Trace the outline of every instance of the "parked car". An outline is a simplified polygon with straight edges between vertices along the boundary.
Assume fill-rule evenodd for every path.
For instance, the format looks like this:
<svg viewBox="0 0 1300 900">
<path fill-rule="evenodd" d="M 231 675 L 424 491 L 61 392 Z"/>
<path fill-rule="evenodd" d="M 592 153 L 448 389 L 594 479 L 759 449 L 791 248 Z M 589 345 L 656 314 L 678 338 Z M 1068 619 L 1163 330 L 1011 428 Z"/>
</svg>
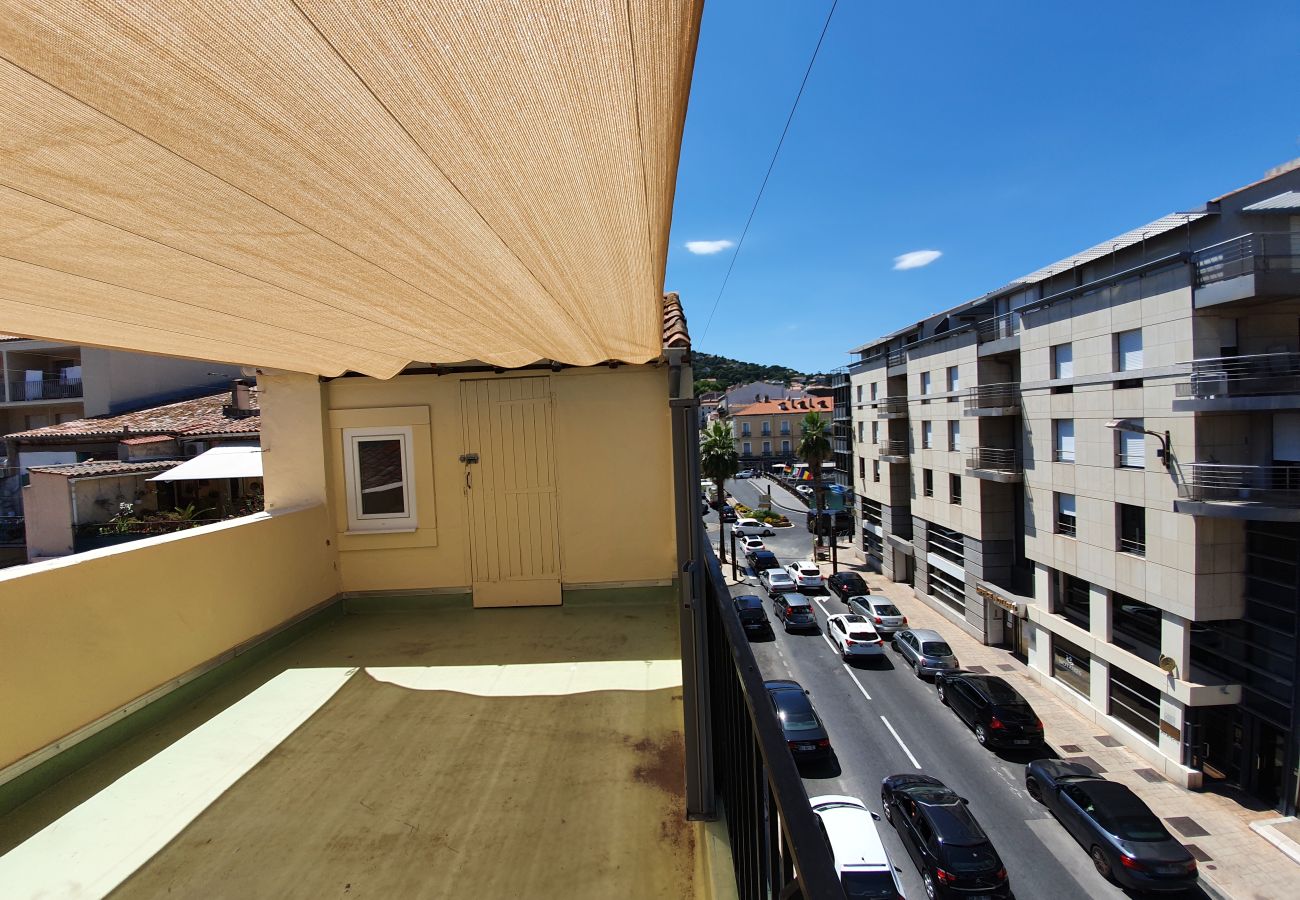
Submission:
<svg viewBox="0 0 1300 900">
<path fill-rule="evenodd" d="M 839 572 L 826 578 L 826 586 L 830 592 L 846 603 L 851 597 L 868 595 L 870 590 L 862 576 L 855 572 Z"/>
<path fill-rule="evenodd" d="M 1044 739 L 1042 722 L 1026 699 L 1000 676 L 976 674 L 958 671 L 935 673 L 936 690 L 940 700 L 951 708 L 974 731 L 977 742 L 986 747 L 1019 748 L 1040 747 Z"/>
<path fill-rule="evenodd" d="M 774 598 L 788 592 L 797 592 L 797 587 L 793 580 L 783 568 L 760 570 L 759 575 L 759 581 L 768 591 L 770 597 Z"/>
<path fill-rule="evenodd" d="M 895 633 L 892 644 L 893 648 L 912 666 L 917 677 L 923 678 L 941 671 L 959 669 L 959 663 L 951 648 L 937 631 L 926 629 L 905 629 Z"/>
<path fill-rule="evenodd" d="M 721 522 L 726 523 L 736 523 L 738 518 L 734 508 L 729 504 L 723 504 L 719 510 L 719 517 Z"/>
<path fill-rule="evenodd" d="M 847 602 L 851 612 L 861 615 L 871 621 L 876 631 L 887 637 L 891 637 L 898 631 L 907 627 L 907 619 L 893 603 L 882 597 L 873 595 L 850 597 Z"/>
<path fill-rule="evenodd" d="M 799 762 L 825 759 L 831 755 L 832 750 L 828 734 L 806 691 L 797 682 L 789 680 L 774 680 L 764 682 L 792 756 Z"/>
<path fill-rule="evenodd" d="M 814 489 L 810 486 L 806 484 L 800 484 L 795 487 L 796 492 L 808 498 L 814 497 Z"/>
<path fill-rule="evenodd" d="M 811 798 L 810 802 L 821 832 L 830 846 L 834 863 L 846 896 L 850 898 L 878 898 L 882 900 L 903 900 L 904 895 L 892 862 L 885 849 L 875 824 L 879 817 L 868 810 L 860 799 L 848 796 L 826 795 Z"/>
<path fill-rule="evenodd" d="M 756 519 L 752 518 L 740 518 L 735 520 L 733 531 L 740 535 L 765 537 L 774 535 L 775 533 L 770 527 Z"/>
<path fill-rule="evenodd" d="M 1012 898 L 1006 870 L 996 850 L 969 808 L 965 798 L 960 797 L 934 777 L 917 774 L 900 774 L 887 777 L 882 781 L 881 798 L 885 818 L 892 824 L 919 871 L 929 898 Z"/>
<path fill-rule="evenodd" d="M 743 553 L 747 553 L 751 551 L 765 549 L 763 539 L 757 536 L 743 536 L 738 539 L 737 544 Z"/>
<path fill-rule="evenodd" d="M 773 599 L 773 606 L 776 618 L 782 622 L 787 633 L 794 629 L 818 631 L 819 627 L 815 614 L 808 599 L 799 593 L 787 593 L 774 594 Z"/>
<path fill-rule="evenodd" d="M 772 636 L 773 632 L 769 619 L 760 597 L 756 595 L 744 595 L 733 598 L 733 602 L 746 635 Z"/>
<path fill-rule="evenodd" d="M 783 570 L 775 554 L 765 549 L 750 550 L 745 553 L 746 562 L 757 574 L 767 570 Z"/>
<path fill-rule="evenodd" d="M 756 470 L 750 469 L 744 469 L 739 471 L 738 471 L 734 477 L 738 479 L 749 479 L 757 476 Z"/>
<path fill-rule="evenodd" d="M 1126 888 L 1137 891 L 1184 891 L 1193 887 L 1198 879 L 1196 860 L 1184 846 L 1170 834 L 1161 821 L 1127 786 L 1101 778 L 1084 765 L 1054 758 L 1031 761 L 1026 768 L 1026 788 L 1031 797 L 1045 805 L 1088 852 L 1098 872 Z"/>
<path fill-rule="evenodd" d="M 827 617 L 827 633 L 844 660 L 872 656 L 881 657 L 884 652 L 884 641 L 864 617 L 854 614 L 838 614 Z"/>
<path fill-rule="evenodd" d="M 810 560 L 805 560 L 788 564 L 785 568 L 801 592 L 820 592 L 824 590 L 824 580 L 816 563 Z"/>
</svg>

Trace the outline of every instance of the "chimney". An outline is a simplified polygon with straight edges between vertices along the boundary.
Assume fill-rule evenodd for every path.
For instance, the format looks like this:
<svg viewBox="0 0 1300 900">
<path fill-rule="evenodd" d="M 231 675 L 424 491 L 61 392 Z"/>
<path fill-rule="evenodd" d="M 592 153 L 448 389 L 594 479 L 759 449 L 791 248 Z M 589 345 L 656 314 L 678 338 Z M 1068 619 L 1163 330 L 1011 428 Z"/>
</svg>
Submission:
<svg viewBox="0 0 1300 900">
<path fill-rule="evenodd" d="M 763 397 L 763 402 L 770 402 L 770 395 L 764 394 Z"/>
<path fill-rule="evenodd" d="M 253 404 L 252 392 L 254 388 L 250 382 L 242 380 L 232 381 L 231 394 L 231 401 L 223 406 L 223 415 L 232 418 L 245 418 L 259 414 L 258 410 Z"/>
</svg>

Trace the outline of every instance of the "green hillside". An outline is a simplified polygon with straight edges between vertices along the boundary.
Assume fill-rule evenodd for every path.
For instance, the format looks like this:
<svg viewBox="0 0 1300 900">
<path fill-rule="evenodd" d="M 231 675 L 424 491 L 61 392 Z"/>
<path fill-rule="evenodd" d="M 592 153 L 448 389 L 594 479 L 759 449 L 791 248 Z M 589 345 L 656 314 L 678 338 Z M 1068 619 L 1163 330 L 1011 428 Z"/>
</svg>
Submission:
<svg viewBox="0 0 1300 900">
<path fill-rule="evenodd" d="M 805 381 L 809 376 L 787 367 L 775 365 L 764 365 L 736 360 L 697 351 L 692 351 L 692 361 L 697 391 L 718 390 L 735 385 L 756 381 L 766 381 L 787 384 L 791 381 Z"/>
</svg>

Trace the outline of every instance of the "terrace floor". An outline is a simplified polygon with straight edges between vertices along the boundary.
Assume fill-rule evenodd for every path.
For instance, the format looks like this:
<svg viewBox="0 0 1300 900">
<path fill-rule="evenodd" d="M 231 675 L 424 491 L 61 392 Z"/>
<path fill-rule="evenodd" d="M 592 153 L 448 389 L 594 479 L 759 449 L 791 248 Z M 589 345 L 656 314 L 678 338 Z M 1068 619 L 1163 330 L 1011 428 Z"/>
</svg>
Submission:
<svg viewBox="0 0 1300 900">
<path fill-rule="evenodd" d="M 680 656 L 673 594 L 666 589 L 569 594 L 563 607 L 473 610 L 464 601 L 443 601 L 419 610 L 366 611 L 333 618 L 65 779 L 0 820 L 0 880 L 6 896 L 405 897 L 690 897 L 702 892 L 695 825 L 685 821 Z"/>
</svg>

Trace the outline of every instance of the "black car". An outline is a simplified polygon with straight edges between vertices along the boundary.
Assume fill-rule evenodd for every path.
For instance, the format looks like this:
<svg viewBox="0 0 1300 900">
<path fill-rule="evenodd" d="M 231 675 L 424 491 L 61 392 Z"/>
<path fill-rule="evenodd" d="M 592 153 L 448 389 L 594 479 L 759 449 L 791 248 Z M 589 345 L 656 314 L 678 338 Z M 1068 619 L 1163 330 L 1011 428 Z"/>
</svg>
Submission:
<svg viewBox="0 0 1300 900">
<path fill-rule="evenodd" d="M 749 566 L 755 574 L 768 569 L 778 569 L 782 567 L 774 552 L 764 549 L 745 552 L 745 558 Z"/>
<path fill-rule="evenodd" d="M 753 595 L 743 595 L 733 598 L 733 602 L 746 635 L 772 636 L 773 631 L 760 597 Z"/>
<path fill-rule="evenodd" d="M 773 595 L 773 606 L 776 618 L 782 622 L 786 632 L 796 629 L 816 631 L 820 630 L 819 625 L 810 603 L 806 597 L 798 593 L 787 592 Z"/>
<path fill-rule="evenodd" d="M 1044 738 L 1042 722 L 1025 698 L 1001 677 L 959 671 L 935 673 L 935 682 L 939 700 L 951 708 L 975 733 L 976 740 L 983 746 L 995 748 L 1036 748 L 1042 745 Z"/>
<path fill-rule="evenodd" d="M 887 777 L 882 782 L 881 799 L 885 817 L 894 827 L 921 874 L 928 898 L 1012 897 L 1006 869 L 991 842 L 969 809 L 966 801 L 933 777 L 915 774 L 900 774 Z"/>
<path fill-rule="evenodd" d="M 841 600 L 847 602 L 850 597 L 868 595 L 870 591 L 868 586 L 860 574 L 853 572 L 840 572 L 829 576 L 826 580 L 826 587 Z"/>
<path fill-rule="evenodd" d="M 721 523 L 732 523 L 736 522 L 738 517 L 733 507 L 728 504 L 723 504 L 719 511 L 719 515 Z"/>
<path fill-rule="evenodd" d="M 1127 786 L 1101 778 L 1084 765 L 1062 760 L 1044 759 L 1030 762 L 1026 768 L 1026 788 L 1031 797 L 1045 805 L 1088 852 L 1101 875 L 1135 891 L 1186 891 L 1196 884 L 1198 877 L 1196 861 L 1185 847 L 1170 834 L 1161 821 Z"/>
<path fill-rule="evenodd" d="M 764 683 L 782 728 L 788 746 L 796 762 L 819 760 L 827 758 L 832 754 L 828 733 L 812 705 L 807 692 L 797 682 L 788 680 L 771 680 Z"/>
</svg>

